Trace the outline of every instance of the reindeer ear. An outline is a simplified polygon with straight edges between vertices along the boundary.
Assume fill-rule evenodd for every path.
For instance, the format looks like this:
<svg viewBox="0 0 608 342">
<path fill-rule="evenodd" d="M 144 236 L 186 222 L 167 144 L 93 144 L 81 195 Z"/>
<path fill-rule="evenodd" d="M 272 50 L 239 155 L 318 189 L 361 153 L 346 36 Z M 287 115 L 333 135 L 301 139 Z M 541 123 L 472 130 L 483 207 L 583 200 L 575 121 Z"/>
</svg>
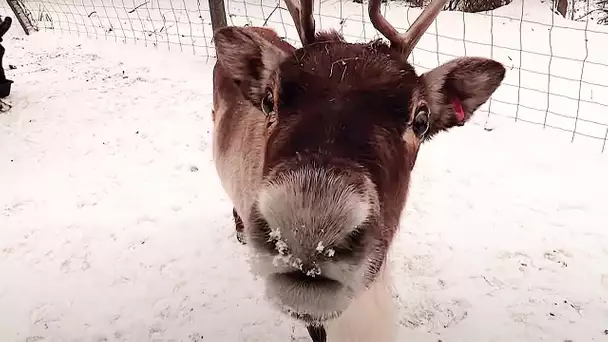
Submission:
<svg viewBox="0 0 608 342">
<path fill-rule="evenodd" d="M 430 111 L 430 125 L 427 138 L 441 131 L 446 130 L 454 126 L 462 126 L 482 104 L 486 102 L 498 87 L 504 78 L 506 70 L 502 64 L 490 59 L 475 57 L 463 57 L 455 59 L 436 68 L 422 75 L 422 79 L 426 86 L 427 97 Z"/>
<path fill-rule="evenodd" d="M 237 27 L 229 26 L 217 30 L 214 35 L 214 40 L 218 62 L 227 74 L 240 88 L 247 99 L 258 104 L 266 94 L 267 90 L 271 85 L 273 76 L 280 63 L 287 57 L 287 53 L 277 47 L 257 33 L 245 27 Z"/>
</svg>

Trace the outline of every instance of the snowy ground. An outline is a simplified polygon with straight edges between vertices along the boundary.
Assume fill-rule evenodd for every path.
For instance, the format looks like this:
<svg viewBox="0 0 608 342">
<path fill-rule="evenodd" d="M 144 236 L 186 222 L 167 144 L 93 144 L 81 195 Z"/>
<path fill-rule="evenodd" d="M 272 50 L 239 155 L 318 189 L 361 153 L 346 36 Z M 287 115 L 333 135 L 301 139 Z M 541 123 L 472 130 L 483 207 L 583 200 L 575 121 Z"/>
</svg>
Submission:
<svg viewBox="0 0 608 342">
<path fill-rule="evenodd" d="M 5 39 L 6 63 L 18 67 L 7 74 L 16 81 L 10 99 L 13 109 L 0 115 L 0 341 L 273 341 L 308 341 L 304 330 L 269 307 L 262 296 L 261 283 L 248 274 L 244 248 L 235 241 L 230 205 L 220 187 L 211 160 L 210 142 L 211 64 L 201 57 L 41 32 L 26 38 L 18 36 Z M 491 116 L 490 131 L 482 129 L 487 115 L 482 112 L 476 123 L 436 138 L 420 152 L 404 223 L 392 256 L 401 321 L 400 340 L 421 342 L 608 341 L 608 214 L 606 198 L 608 191 L 608 154 L 565 139 L 552 131 Z"/>
</svg>

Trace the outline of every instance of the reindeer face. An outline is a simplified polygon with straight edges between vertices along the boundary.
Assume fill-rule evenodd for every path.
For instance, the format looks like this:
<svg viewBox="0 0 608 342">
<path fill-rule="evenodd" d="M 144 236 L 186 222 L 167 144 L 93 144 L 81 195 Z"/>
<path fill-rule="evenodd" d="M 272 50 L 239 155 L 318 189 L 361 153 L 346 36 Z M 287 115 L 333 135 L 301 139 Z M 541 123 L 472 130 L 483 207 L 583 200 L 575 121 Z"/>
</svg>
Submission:
<svg viewBox="0 0 608 342">
<path fill-rule="evenodd" d="M 382 264 L 395 225 L 389 222 L 390 228 L 386 227 L 383 210 L 386 196 L 391 202 L 403 201 L 411 164 L 415 157 L 408 152 L 403 138 L 410 121 L 410 99 L 419 80 L 410 66 L 392 59 L 386 45 L 347 44 L 334 34 L 318 38 L 318 44 L 297 51 L 282 62 L 278 69 L 271 104 L 263 111 L 269 115 L 265 165 L 265 182 L 255 205 L 249 231 L 252 245 L 268 257 L 261 261 L 261 268 L 268 279 L 269 294 L 297 316 L 311 320 L 324 320 L 340 314 L 354 297 L 369 284 Z"/>
<path fill-rule="evenodd" d="M 266 143 L 263 164 L 264 180 L 245 226 L 247 237 L 255 251 L 255 267 L 267 282 L 267 294 L 286 312 L 309 322 L 318 322 L 339 316 L 357 294 L 369 285 L 382 265 L 398 224 L 405 201 L 411 169 L 414 165 L 420 144 L 439 132 L 465 123 L 476 109 L 488 99 L 503 79 L 505 68 L 495 61 L 478 58 L 460 58 L 419 76 L 402 56 L 380 41 L 364 44 L 348 44 L 336 33 L 318 34 L 314 43 L 289 54 L 251 30 L 229 27 L 218 31 L 215 36 L 219 62 L 266 122 Z"/>
</svg>

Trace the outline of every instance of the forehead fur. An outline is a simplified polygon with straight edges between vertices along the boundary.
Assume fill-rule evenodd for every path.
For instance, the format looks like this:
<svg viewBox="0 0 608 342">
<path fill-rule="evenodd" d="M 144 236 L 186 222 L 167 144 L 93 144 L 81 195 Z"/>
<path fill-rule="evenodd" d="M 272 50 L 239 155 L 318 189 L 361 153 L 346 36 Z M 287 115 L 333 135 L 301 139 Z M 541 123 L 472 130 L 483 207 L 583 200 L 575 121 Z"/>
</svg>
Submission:
<svg viewBox="0 0 608 342">
<path fill-rule="evenodd" d="M 289 97 L 283 103 L 289 102 L 296 95 L 306 98 L 303 94 L 314 95 L 318 101 L 325 99 L 334 101 L 345 100 L 356 100 L 346 95 L 358 93 L 362 99 L 368 101 L 373 98 L 395 105 L 399 111 L 407 108 L 413 89 L 420 87 L 421 83 L 412 66 L 391 50 L 388 44 L 380 40 L 369 43 L 347 43 L 341 35 L 335 31 L 330 31 L 317 34 L 317 40 L 312 44 L 297 50 L 285 61 L 280 65 L 279 70 L 281 82 L 281 95 Z"/>
</svg>

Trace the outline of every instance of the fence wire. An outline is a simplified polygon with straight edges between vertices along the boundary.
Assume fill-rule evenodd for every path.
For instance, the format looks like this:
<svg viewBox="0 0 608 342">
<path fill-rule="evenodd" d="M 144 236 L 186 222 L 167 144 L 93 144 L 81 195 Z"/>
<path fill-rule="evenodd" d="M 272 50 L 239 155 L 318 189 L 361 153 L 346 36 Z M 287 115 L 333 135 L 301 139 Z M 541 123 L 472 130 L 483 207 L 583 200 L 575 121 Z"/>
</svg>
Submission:
<svg viewBox="0 0 608 342">
<path fill-rule="evenodd" d="M 190 51 L 196 55 L 210 56 L 214 53 L 209 50 L 211 43 L 212 31 L 208 5 L 206 0 L 48 0 L 22 0 L 21 2 L 31 13 L 38 30 L 70 33 L 100 39 L 113 40 L 117 42 L 141 44 L 160 48 L 165 47 L 170 50 Z M 5 5 L 7 0 L 1 0 Z"/>
<path fill-rule="evenodd" d="M 410 57 L 410 61 L 421 73 L 453 58 L 464 56 L 480 56 L 493 58 L 505 64 L 508 70 L 504 83 L 480 110 L 486 113 L 484 125 L 495 115 L 564 132 L 570 140 L 586 140 L 594 143 L 603 151 L 607 149 L 608 133 L 608 54 L 604 52 L 608 44 L 608 27 L 591 22 L 590 14 L 596 10 L 591 0 L 583 0 L 577 4 L 584 22 L 565 19 L 553 10 L 552 3 L 541 0 L 515 0 L 510 4 L 493 11 L 477 13 L 444 11 L 424 35 Z M 18 0 L 32 15 L 39 30 L 62 32 L 97 38 L 190 52 L 210 58 L 214 58 L 211 18 L 207 0 Z M 336 29 L 352 42 L 368 41 L 380 37 L 369 21 L 366 2 L 347 0 L 315 0 L 315 17 L 317 30 Z M 228 25 L 270 26 L 289 42 L 299 46 L 298 34 L 282 0 L 225 0 Z M 421 11 L 401 1 L 390 0 L 382 5 L 383 14 L 399 31 L 405 31 Z M 0 0 L 0 10 L 5 11 L 7 0 Z"/>
</svg>

